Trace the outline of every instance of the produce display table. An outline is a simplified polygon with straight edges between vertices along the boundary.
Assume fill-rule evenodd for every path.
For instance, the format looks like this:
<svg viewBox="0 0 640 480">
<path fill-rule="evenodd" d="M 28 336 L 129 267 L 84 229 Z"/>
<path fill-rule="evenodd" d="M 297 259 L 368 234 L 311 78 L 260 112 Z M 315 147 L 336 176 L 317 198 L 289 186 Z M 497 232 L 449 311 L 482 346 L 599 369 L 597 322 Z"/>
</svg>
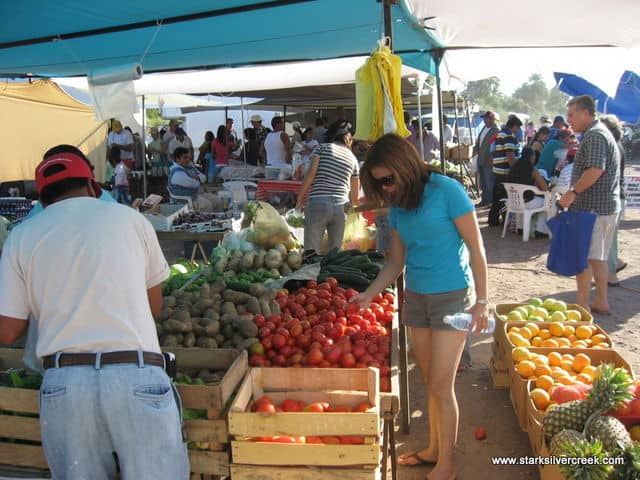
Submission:
<svg viewBox="0 0 640 480">
<path fill-rule="evenodd" d="M 256 192 L 256 199 L 262 201 L 268 201 L 271 194 L 279 192 L 294 192 L 297 196 L 303 181 L 289 181 L 267 180 L 259 180 Z"/>
<path fill-rule="evenodd" d="M 208 257 L 203 247 L 202 242 L 211 241 L 220 242 L 227 231 L 205 232 L 170 231 L 156 231 L 157 236 L 159 241 L 194 241 L 190 260 L 194 261 L 198 249 L 204 261 L 208 261 Z"/>
</svg>

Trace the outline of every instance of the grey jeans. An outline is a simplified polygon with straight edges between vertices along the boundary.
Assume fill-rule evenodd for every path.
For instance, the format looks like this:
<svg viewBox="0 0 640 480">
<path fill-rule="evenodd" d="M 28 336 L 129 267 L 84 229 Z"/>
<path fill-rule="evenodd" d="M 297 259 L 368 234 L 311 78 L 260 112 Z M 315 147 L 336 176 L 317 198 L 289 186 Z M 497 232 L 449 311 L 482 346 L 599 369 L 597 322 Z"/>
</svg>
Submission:
<svg viewBox="0 0 640 480">
<path fill-rule="evenodd" d="M 323 235 L 326 229 L 328 237 L 328 248 L 329 250 L 335 247 L 340 248 L 342 244 L 345 226 L 345 222 L 344 203 L 337 203 L 339 200 L 328 198 L 313 198 L 308 200 L 305 210 L 304 245 L 305 250 L 314 250 L 320 254 L 320 246 Z"/>
</svg>

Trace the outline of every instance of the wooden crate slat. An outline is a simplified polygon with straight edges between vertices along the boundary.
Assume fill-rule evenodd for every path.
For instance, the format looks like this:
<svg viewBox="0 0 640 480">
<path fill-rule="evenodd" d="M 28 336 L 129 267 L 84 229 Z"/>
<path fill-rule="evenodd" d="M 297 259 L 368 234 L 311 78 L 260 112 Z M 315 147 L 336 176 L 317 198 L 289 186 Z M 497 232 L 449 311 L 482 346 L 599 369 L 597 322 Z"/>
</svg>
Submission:
<svg viewBox="0 0 640 480">
<path fill-rule="evenodd" d="M 189 454 L 190 468 L 191 472 L 203 474 L 229 476 L 229 467 L 230 461 L 228 452 L 199 451 L 195 450 L 189 450 Z"/>
<path fill-rule="evenodd" d="M 48 465 L 45 457 L 43 448 L 40 446 L 31 445 L 9 444 L 0 442 L 0 464 L 25 467 L 33 467 L 43 469 L 48 469 Z"/>
<path fill-rule="evenodd" d="M 218 420 L 202 420 L 196 419 L 194 420 L 185 420 L 184 424 L 188 442 L 189 441 L 223 443 L 228 443 L 228 431 L 226 421 L 222 419 Z"/>
<path fill-rule="evenodd" d="M 0 415 L 0 436 L 4 438 L 16 439 L 34 441 L 41 441 L 39 418 L 22 417 L 13 415 Z"/>
<path fill-rule="evenodd" d="M 352 369 L 296 368 L 266 368 L 261 371 L 261 386 L 268 385 L 268 389 L 272 391 L 283 390 L 350 390 L 367 391 L 368 387 L 368 369 Z M 325 372 L 325 374 L 318 374 L 318 372 Z"/>
<path fill-rule="evenodd" d="M 232 464 L 230 467 L 232 480 L 380 480 L 381 477 L 379 469 L 357 469 L 335 468 L 275 467 Z"/>
<path fill-rule="evenodd" d="M 391 387 L 391 392 L 380 392 L 380 408 L 381 412 L 398 412 L 400 408 L 400 395 L 399 344 L 399 321 L 397 308 L 396 304 L 396 312 L 393 319 L 391 334 L 391 344 L 390 361 L 391 375 L 390 379 Z M 398 301 L 396 295 L 396 302 Z"/>
<path fill-rule="evenodd" d="M 354 407 L 363 402 L 367 402 L 371 403 L 368 394 L 364 392 L 343 391 L 335 390 L 337 391 L 317 392 L 304 391 L 288 392 L 268 392 L 268 395 L 276 404 L 281 403 L 286 399 L 290 399 L 304 401 L 308 403 L 319 402 L 327 402 L 331 405 L 348 405 Z"/>
<path fill-rule="evenodd" d="M 39 390 L 31 390 L 6 387 L 0 387 L 0 410 L 13 411 L 31 413 L 39 413 Z"/>
<path fill-rule="evenodd" d="M 176 364 L 179 369 L 198 369 L 206 367 L 212 370 L 226 370 L 234 361 L 241 352 L 233 349 L 216 349 L 198 348 L 194 347 L 188 348 L 172 347 L 165 350 L 171 352 L 176 356 Z"/>
<path fill-rule="evenodd" d="M 233 463 L 263 465 L 282 465 L 342 466 L 369 465 L 374 468 L 380 463 L 380 448 L 379 444 L 367 445 L 341 445 L 293 444 L 271 443 L 244 441 L 232 441 L 232 453 Z"/>
<path fill-rule="evenodd" d="M 252 412 L 229 412 L 229 431 L 232 435 L 255 436 L 292 436 L 303 435 L 322 436 L 351 435 L 378 435 L 380 430 L 378 425 L 379 419 L 377 412 L 371 413 L 367 412 L 361 413 L 321 413 L 303 412 L 267 413 L 263 414 Z"/>
<path fill-rule="evenodd" d="M 236 389 L 238 385 L 245 376 L 248 369 L 248 355 L 246 350 L 243 350 L 239 356 L 237 356 L 229 368 L 220 385 L 222 407 L 224 408 L 228 400 Z"/>
</svg>

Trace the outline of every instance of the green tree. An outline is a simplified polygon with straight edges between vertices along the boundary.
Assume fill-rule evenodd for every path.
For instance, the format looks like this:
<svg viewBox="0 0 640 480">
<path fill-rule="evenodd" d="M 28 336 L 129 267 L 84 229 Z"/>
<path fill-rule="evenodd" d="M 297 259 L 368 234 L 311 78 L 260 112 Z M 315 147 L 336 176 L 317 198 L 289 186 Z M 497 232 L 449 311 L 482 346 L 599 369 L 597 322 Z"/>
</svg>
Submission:
<svg viewBox="0 0 640 480">
<path fill-rule="evenodd" d="M 566 94 L 560 91 L 558 88 L 555 87 L 549 90 L 549 96 L 546 103 L 545 108 L 546 113 L 551 117 L 560 114 L 566 114 L 566 104 L 570 97 Z"/>
<path fill-rule="evenodd" d="M 524 110 L 516 110 L 529 113 L 533 118 L 537 118 L 540 114 L 544 112 L 546 102 L 549 96 L 549 92 L 543 80 L 541 75 L 536 73 L 531 75 L 528 80 L 515 90 L 512 96 L 512 100 L 521 100 L 524 104 Z"/>
<path fill-rule="evenodd" d="M 163 119 L 161 115 L 160 109 L 154 108 L 146 108 L 146 122 L 148 127 L 157 127 L 162 125 L 166 123 L 166 120 Z"/>
</svg>

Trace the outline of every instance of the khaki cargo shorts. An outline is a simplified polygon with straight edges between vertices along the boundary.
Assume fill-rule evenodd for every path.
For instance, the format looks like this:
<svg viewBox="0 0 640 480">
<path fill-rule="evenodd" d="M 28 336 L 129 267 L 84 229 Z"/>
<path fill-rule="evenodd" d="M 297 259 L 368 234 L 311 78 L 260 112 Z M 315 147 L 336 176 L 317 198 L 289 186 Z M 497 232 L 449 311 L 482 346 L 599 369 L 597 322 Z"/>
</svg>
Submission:
<svg viewBox="0 0 640 480">
<path fill-rule="evenodd" d="M 401 322 L 408 327 L 440 329 L 454 329 L 443 321 L 444 316 L 467 310 L 475 301 L 471 288 L 465 288 L 448 292 L 433 294 L 419 294 L 406 289 L 405 292 Z"/>
</svg>

